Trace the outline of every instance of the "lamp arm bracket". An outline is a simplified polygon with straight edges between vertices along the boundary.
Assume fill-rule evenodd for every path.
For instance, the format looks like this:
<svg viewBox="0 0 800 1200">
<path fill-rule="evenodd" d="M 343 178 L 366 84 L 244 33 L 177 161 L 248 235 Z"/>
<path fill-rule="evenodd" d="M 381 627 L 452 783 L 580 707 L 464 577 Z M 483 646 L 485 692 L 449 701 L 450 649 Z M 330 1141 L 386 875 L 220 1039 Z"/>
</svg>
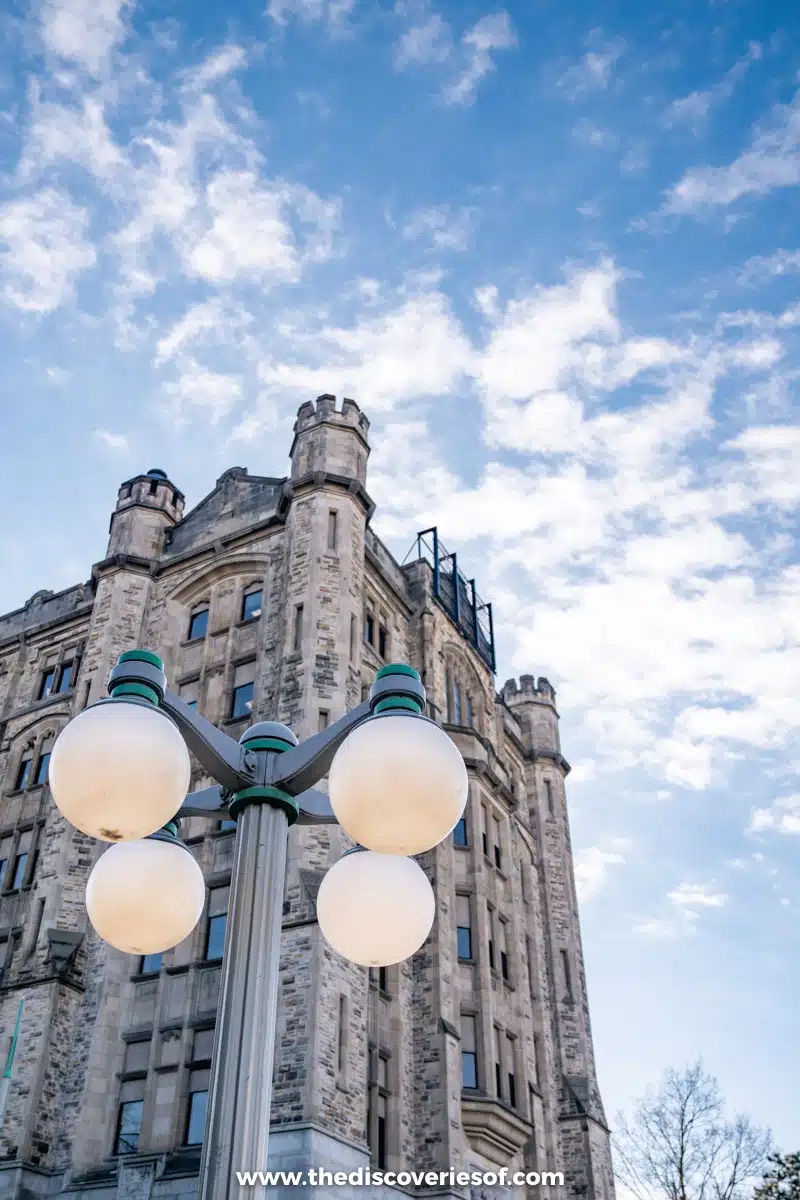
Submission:
<svg viewBox="0 0 800 1200">
<path fill-rule="evenodd" d="M 252 752 L 248 752 L 241 744 L 216 728 L 213 724 L 197 713 L 184 701 L 167 689 L 160 705 L 174 720 L 189 750 L 212 777 L 227 790 L 236 791 L 258 783 L 256 759 Z"/>
<path fill-rule="evenodd" d="M 316 788 L 309 788 L 295 796 L 299 806 L 299 814 L 296 823 L 300 825 L 339 824 L 333 812 L 328 794 Z"/>
<path fill-rule="evenodd" d="M 187 794 L 176 816 L 182 818 L 197 816 L 213 817 L 222 816 L 227 812 L 227 790 L 219 784 L 193 792 Z"/>
<path fill-rule="evenodd" d="M 347 736 L 371 714 L 372 708 L 370 700 L 366 700 L 328 728 L 285 752 L 273 756 L 267 770 L 267 784 L 281 788 L 296 797 L 313 787 L 321 779 L 327 775 L 336 752 Z"/>
</svg>

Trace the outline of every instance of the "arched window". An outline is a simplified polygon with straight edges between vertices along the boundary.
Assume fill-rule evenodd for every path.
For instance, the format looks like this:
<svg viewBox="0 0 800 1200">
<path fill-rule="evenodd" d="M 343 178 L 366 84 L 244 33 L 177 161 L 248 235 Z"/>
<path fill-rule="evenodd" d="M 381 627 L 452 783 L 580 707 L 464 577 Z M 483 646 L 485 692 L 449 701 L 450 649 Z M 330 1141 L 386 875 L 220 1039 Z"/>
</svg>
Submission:
<svg viewBox="0 0 800 1200">
<path fill-rule="evenodd" d="M 459 658 L 452 657 L 446 665 L 445 676 L 446 697 L 445 718 L 448 724 L 470 728 L 479 728 L 479 682 L 470 668 Z"/>
</svg>

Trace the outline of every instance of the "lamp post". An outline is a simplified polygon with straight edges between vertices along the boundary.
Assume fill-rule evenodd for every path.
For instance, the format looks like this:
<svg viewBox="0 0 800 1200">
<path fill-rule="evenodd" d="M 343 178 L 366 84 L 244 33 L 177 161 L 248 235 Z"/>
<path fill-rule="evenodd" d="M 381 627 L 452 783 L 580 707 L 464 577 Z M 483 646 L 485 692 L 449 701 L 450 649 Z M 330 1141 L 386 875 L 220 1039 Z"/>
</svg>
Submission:
<svg viewBox="0 0 800 1200">
<path fill-rule="evenodd" d="M 467 775 L 462 758 L 446 734 L 424 714 L 425 691 L 417 673 L 405 664 L 388 665 L 377 672 L 368 700 L 321 733 L 300 744 L 288 726 L 262 721 L 248 728 L 237 743 L 168 691 L 162 661 L 149 651 L 135 650 L 122 654 L 109 679 L 109 697 L 85 709 L 64 728 L 53 747 L 48 774 L 55 803 L 70 823 L 86 834 L 114 844 L 96 862 L 85 890 L 88 915 L 99 935 L 117 949 L 142 955 L 164 951 L 186 938 L 200 919 L 206 895 L 202 871 L 177 834 L 184 816 L 231 817 L 238 824 L 199 1187 L 199 1200 L 222 1200 L 237 1192 L 235 1171 L 266 1169 L 287 839 L 290 824 L 339 824 L 358 844 L 329 869 L 318 892 L 317 914 L 323 934 L 335 950 L 361 966 L 387 966 L 409 957 L 422 945 L 434 921 L 435 903 L 429 881 L 411 856 L 432 848 L 451 832 L 467 804 Z M 191 751 L 217 784 L 188 795 Z M 328 775 L 329 795 L 313 785 Z"/>
</svg>

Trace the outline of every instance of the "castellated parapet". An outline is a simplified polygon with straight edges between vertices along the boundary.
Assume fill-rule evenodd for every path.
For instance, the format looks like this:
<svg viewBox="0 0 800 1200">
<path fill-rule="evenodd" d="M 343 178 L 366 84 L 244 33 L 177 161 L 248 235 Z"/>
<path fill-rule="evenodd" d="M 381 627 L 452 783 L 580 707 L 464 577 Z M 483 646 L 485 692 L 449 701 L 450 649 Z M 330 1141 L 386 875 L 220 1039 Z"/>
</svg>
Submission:
<svg viewBox="0 0 800 1200">
<path fill-rule="evenodd" d="M 608 1133 L 596 1082 L 578 918 L 555 693 L 546 679 L 525 675 L 497 691 L 487 636 L 466 608 L 475 590 L 447 590 L 446 565 L 437 573 L 424 556 L 401 566 L 368 523 L 374 510 L 366 489 L 369 423 L 354 401 L 325 395 L 299 408 L 288 477 L 275 478 L 232 466 L 191 510 L 164 471 L 153 469 L 122 484 L 113 514 L 107 551 L 86 573 L 90 581 L 60 593 L 39 592 L 23 609 L 0 617 L 0 1039 L 8 1043 L 22 1000 L 24 1008 L 0 1143 L 0 1200 L 69 1196 L 72 1200 L 191 1200 L 195 1196 L 235 843 L 231 826 L 192 818 L 180 830 L 207 879 L 207 903 L 195 932 L 166 954 L 141 960 L 116 952 L 95 936 L 84 909 L 87 876 L 104 847 L 70 828 L 54 807 L 46 780 L 52 741 L 72 717 L 103 695 L 119 652 L 143 646 L 163 658 L 170 688 L 236 739 L 253 720 L 281 720 L 303 738 L 322 730 L 364 700 L 379 667 L 406 661 L 421 672 L 429 714 L 463 755 L 470 786 L 464 817 L 450 837 L 418 859 L 436 891 L 436 920 L 426 943 L 411 960 L 371 973 L 341 959 L 324 941 L 316 918 L 316 897 L 325 872 L 351 843 L 337 826 L 294 826 L 290 832 L 283 914 L 269 1165 L 273 1170 L 510 1171 L 563 1171 L 566 1187 L 472 1188 L 476 1200 L 614 1200 Z M 396 1189 L 341 1187 L 339 1200 L 394 1200 Z M 468 1200 L 464 1189 L 444 1186 L 439 1200 Z M 211 783 L 194 763 L 192 788 Z"/>
<path fill-rule="evenodd" d="M 340 412 L 336 408 L 336 398 L 328 393 L 318 397 L 315 403 L 307 402 L 300 407 L 294 429 L 295 436 L 290 452 L 292 481 L 311 473 L 325 472 L 354 479 L 365 486 L 368 456 L 370 449 L 368 440 L 369 422 L 353 399 L 344 398 Z"/>
</svg>

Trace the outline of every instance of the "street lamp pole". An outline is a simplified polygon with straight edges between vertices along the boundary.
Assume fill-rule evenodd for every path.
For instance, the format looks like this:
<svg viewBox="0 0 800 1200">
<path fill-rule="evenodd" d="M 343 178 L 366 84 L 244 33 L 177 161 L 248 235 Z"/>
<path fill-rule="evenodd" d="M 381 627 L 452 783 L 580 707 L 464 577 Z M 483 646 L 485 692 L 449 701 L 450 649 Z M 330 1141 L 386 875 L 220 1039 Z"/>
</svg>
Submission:
<svg viewBox="0 0 800 1200">
<path fill-rule="evenodd" d="M 203 907 L 205 888 L 199 868 L 177 835 L 182 817 L 232 818 L 238 823 L 198 1194 L 199 1200 L 225 1200 L 240 1192 L 235 1173 L 267 1168 L 282 918 L 288 830 L 292 824 L 341 824 L 360 846 L 333 866 L 320 887 L 316 910 L 323 932 L 336 950 L 362 965 L 388 965 L 409 956 L 422 944 L 434 920 L 434 901 L 430 885 L 411 856 L 433 847 L 452 830 L 466 804 L 467 782 L 463 760 L 441 729 L 424 716 L 425 690 L 416 671 L 399 663 L 379 670 L 367 700 L 327 729 L 301 744 L 289 728 L 276 722 L 256 722 L 235 742 L 168 690 L 161 660 L 145 650 L 124 652 L 109 678 L 109 696 L 71 721 L 54 745 L 50 768 L 51 789 L 57 806 L 78 829 L 116 844 L 98 860 L 87 886 L 87 908 L 98 932 L 118 948 L 141 953 L 165 949 L 188 936 Z M 176 814 L 172 796 L 185 793 L 189 770 L 188 749 L 217 784 L 185 796 Z M 159 888 L 172 886 L 176 899 L 168 931 L 157 928 L 168 903 L 159 903 Z M 312 786 L 328 775 L 330 796 Z M 264 1196 L 266 1187 L 256 1185 L 247 1195 Z M 131 815 L 131 801 L 145 811 Z"/>
</svg>

